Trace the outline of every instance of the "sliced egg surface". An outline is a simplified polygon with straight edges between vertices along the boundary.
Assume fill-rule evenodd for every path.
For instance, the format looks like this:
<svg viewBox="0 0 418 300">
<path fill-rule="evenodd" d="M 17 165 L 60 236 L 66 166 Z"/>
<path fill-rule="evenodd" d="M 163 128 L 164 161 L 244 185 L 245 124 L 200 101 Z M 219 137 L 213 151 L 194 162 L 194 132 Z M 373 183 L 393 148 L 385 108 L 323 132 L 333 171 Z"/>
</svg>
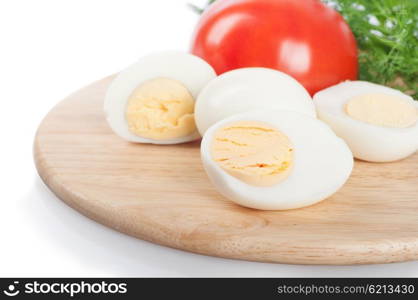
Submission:
<svg viewBox="0 0 418 300">
<path fill-rule="evenodd" d="M 203 135 L 210 126 L 223 119 L 232 115 L 258 109 L 263 109 L 288 110 L 306 114 L 312 117 L 316 117 L 315 107 L 309 94 L 306 90 L 300 83 L 290 76 L 279 71 L 265 68 L 243 68 L 224 73 L 213 80 L 203 89 L 198 98 L 195 110 L 196 122 L 199 132 Z"/>
<path fill-rule="evenodd" d="M 337 137 L 333 131 L 323 122 L 308 115 L 289 111 L 259 110 L 239 114 L 229 117 L 211 126 L 204 135 L 201 146 L 201 156 L 204 167 L 212 183 L 221 194 L 236 203 L 246 207 L 263 210 L 284 210 L 298 208 L 311 205 L 329 197 L 342 187 L 349 177 L 353 167 L 353 157 L 351 151 L 343 140 Z"/>
<path fill-rule="evenodd" d="M 355 157 L 362 160 L 373 162 L 388 162 L 402 159 L 414 153 L 418 148 L 418 102 L 411 97 L 395 89 L 363 81 L 347 81 L 321 91 L 314 95 L 314 102 L 319 118 L 328 124 L 335 132 L 339 136 L 345 140 L 351 149 Z"/>
<path fill-rule="evenodd" d="M 130 142 L 160 144 L 176 144 L 195 140 L 200 138 L 195 122 L 195 101 L 202 88 L 217 75 L 211 66 L 202 59 L 187 53 L 169 51 L 155 53 L 142 58 L 137 62 L 118 74 L 109 87 L 104 102 L 104 111 L 109 125 L 116 134 Z"/>
</svg>

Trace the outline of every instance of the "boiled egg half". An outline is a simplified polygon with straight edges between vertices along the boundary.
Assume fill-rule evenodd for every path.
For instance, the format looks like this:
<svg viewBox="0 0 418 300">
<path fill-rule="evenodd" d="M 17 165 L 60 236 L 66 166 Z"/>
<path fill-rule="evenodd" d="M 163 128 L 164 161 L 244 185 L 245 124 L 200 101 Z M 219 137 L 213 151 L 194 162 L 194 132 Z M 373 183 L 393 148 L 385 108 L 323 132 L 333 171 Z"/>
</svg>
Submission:
<svg viewBox="0 0 418 300">
<path fill-rule="evenodd" d="M 318 117 L 332 127 L 336 134 L 345 140 L 351 149 L 355 157 L 362 160 L 374 162 L 388 162 L 402 159 L 414 153 L 418 148 L 418 103 L 411 97 L 397 90 L 365 81 L 347 81 L 321 91 L 314 95 L 314 103 L 317 109 Z"/>
<path fill-rule="evenodd" d="M 309 116 L 316 117 L 315 107 L 309 94 L 301 84 L 289 75 L 275 70 L 264 68 L 242 68 L 225 73 L 210 82 L 201 92 L 198 97 L 195 110 L 196 123 L 199 131 L 202 136 L 210 126 L 223 119 L 235 114 L 260 109 L 288 110 L 305 114 Z"/>
<path fill-rule="evenodd" d="M 247 207 L 264 210 L 283 210 L 304 207 L 320 201 L 330 196 L 340 189 L 350 176 L 353 166 L 353 159 L 351 151 L 343 140 L 337 137 L 331 129 L 323 122 L 306 114 L 290 111 L 259 110 L 234 115 L 216 123 L 206 131 L 201 144 L 201 156 L 204 167 L 212 183 L 222 195 L 239 204 Z"/>
<path fill-rule="evenodd" d="M 190 54 L 173 51 L 156 53 L 143 57 L 136 63 L 117 75 L 109 87 L 104 102 L 104 109 L 107 121 L 114 132 L 123 138 L 131 142 L 161 144 L 174 144 L 191 141 L 200 138 L 195 122 L 194 109 L 197 96 L 203 87 L 216 76 L 215 72 L 212 67 L 203 60 Z"/>
</svg>

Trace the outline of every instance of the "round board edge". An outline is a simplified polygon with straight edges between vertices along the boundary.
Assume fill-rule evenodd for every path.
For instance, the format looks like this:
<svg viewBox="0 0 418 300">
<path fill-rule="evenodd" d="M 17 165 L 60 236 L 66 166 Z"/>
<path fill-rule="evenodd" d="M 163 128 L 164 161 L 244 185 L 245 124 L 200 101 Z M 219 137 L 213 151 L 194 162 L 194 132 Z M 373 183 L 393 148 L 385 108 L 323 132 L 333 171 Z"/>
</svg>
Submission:
<svg viewBox="0 0 418 300">
<path fill-rule="evenodd" d="M 42 150 L 42 145 L 39 137 L 43 135 L 42 129 L 48 121 L 48 117 L 56 111 L 64 103 L 70 102 L 74 98 L 89 88 L 103 85 L 105 87 L 110 83 L 114 76 L 112 75 L 96 81 L 72 94 L 60 102 L 53 108 L 48 113 L 42 121 L 37 130 L 34 141 L 33 150 L 35 165 L 42 180 L 52 192 L 66 204 L 83 215 L 101 224 L 128 235 L 160 245 L 204 255 L 233 259 L 261 262 L 294 264 L 317 265 L 347 265 L 370 264 L 391 263 L 418 260 L 418 237 L 414 239 L 408 240 L 402 239 L 398 241 L 395 248 L 392 244 L 389 248 L 387 244 L 383 239 L 380 243 L 376 242 L 368 248 L 350 247 L 343 247 L 337 250 L 346 254 L 342 256 L 336 255 L 332 252 L 324 252 L 323 256 L 313 258 L 293 256 L 287 256 L 279 255 L 273 259 L 264 259 L 248 255 L 237 255 L 233 253 L 215 253 L 191 247 L 180 247 L 173 243 L 158 239 L 148 234 L 146 230 L 141 230 L 134 232 L 104 216 L 112 212 L 104 210 L 100 207 L 94 205 L 80 195 L 78 195 L 66 189 L 64 183 L 60 182 L 59 177 L 54 174 L 54 170 L 49 166 Z M 376 254 L 370 259 L 370 251 Z M 364 255 L 364 259 L 358 258 Z M 331 260 L 332 253 L 334 255 Z"/>
</svg>

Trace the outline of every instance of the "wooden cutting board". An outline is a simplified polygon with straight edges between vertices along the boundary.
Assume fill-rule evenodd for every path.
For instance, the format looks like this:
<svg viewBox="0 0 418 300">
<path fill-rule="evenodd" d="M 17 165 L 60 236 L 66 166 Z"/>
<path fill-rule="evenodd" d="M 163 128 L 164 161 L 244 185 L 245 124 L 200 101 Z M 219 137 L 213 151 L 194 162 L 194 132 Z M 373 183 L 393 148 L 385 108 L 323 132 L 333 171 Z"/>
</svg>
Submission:
<svg viewBox="0 0 418 300">
<path fill-rule="evenodd" d="M 78 91 L 57 105 L 44 119 L 38 130 L 34 147 L 36 165 L 41 177 L 53 192 L 70 206 L 88 217 L 114 229 L 135 237 L 171 247 L 208 255 L 255 261 L 301 264 L 358 264 L 395 262 L 418 259 L 418 153 L 400 162 L 380 164 L 356 161 L 352 177 L 338 193 L 318 204 L 298 210 L 270 212 L 253 210 L 235 205 L 220 195 L 210 183 L 201 165 L 199 153 L 199 142 L 170 146 L 145 145 L 128 143 L 112 133 L 105 120 L 102 111 L 102 103 L 106 89 L 113 77 L 108 77 Z"/>
</svg>

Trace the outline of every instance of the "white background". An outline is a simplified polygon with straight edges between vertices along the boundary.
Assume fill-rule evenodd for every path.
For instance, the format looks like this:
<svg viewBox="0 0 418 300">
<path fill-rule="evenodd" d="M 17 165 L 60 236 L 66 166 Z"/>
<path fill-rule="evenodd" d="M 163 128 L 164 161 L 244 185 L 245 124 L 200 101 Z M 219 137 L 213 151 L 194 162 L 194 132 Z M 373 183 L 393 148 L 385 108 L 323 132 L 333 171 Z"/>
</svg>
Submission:
<svg viewBox="0 0 418 300">
<path fill-rule="evenodd" d="M 116 72 L 135 61 L 138 57 L 155 50 L 175 49 L 188 50 L 191 33 L 198 17 L 186 7 L 187 1 L 179 0 L 26 0 L 2 0 L 0 4 L 0 152 L 0 276 L 16 277 L 21 276 L 222 276 L 267 276 L 271 277 L 306 276 L 418 276 L 418 262 L 383 265 L 349 266 L 301 266 L 257 263 L 208 257 L 162 247 L 126 236 L 93 222 L 69 208 L 49 192 L 37 176 L 32 157 L 32 146 L 34 134 L 38 124 L 51 107 L 70 93 L 96 80 Z"/>
</svg>

